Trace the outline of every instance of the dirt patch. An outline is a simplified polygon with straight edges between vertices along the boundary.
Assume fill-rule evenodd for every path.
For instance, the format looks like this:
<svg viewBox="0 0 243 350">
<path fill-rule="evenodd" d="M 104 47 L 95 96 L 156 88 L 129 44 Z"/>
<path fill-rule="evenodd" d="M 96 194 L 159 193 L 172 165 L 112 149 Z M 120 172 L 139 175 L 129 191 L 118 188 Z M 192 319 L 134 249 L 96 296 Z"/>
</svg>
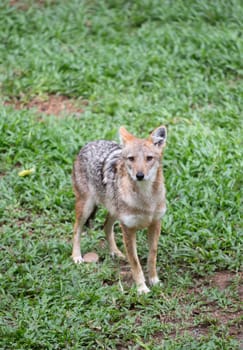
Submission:
<svg viewBox="0 0 243 350">
<path fill-rule="evenodd" d="M 9 2 L 9 6 L 15 7 L 20 10 L 25 11 L 27 11 L 30 7 L 35 6 L 35 7 L 37 6 L 39 7 L 51 4 L 53 4 L 57 1 L 55 0 L 18 0 L 10 0 Z"/>
<path fill-rule="evenodd" d="M 231 286 L 237 284 L 237 291 L 242 302 L 243 300 L 243 272 L 234 273 L 229 271 L 219 271 L 214 274 L 214 275 L 206 277 L 201 278 L 195 281 L 195 287 L 189 289 L 189 293 L 192 294 L 201 294 L 204 287 L 208 288 L 206 287 L 216 288 L 221 291 L 225 290 Z"/>
<path fill-rule="evenodd" d="M 173 338 L 180 337 L 189 334 L 196 338 L 208 336 L 214 332 L 216 327 L 219 333 L 225 334 L 227 331 L 227 335 L 238 340 L 242 344 L 243 324 L 243 311 L 240 304 L 242 298 L 243 272 L 235 273 L 227 271 L 220 271 L 211 276 L 197 280 L 194 288 L 190 288 L 186 292 L 182 292 L 180 300 L 181 306 L 181 313 L 178 318 L 178 313 L 172 311 L 167 314 L 161 314 L 157 316 L 162 324 L 171 325 L 172 332 L 169 335 Z M 119 274 L 121 284 L 130 287 L 134 284 L 129 266 L 126 262 L 120 261 L 120 269 Z M 211 300 L 208 296 L 207 290 L 212 290 L 217 289 L 221 292 L 225 292 L 226 297 L 230 303 L 224 306 L 219 303 L 218 300 Z M 161 343 L 161 339 L 164 339 L 164 332 L 158 331 L 154 336 L 156 342 Z M 188 314 L 188 305 L 191 304 L 191 300 L 195 300 L 195 307 Z M 140 323 L 138 318 L 136 322 Z"/>
<path fill-rule="evenodd" d="M 190 334 L 194 337 L 199 338 L 205 336 L 207 336 L 217 328 L 219 333 L 225 334 L 225 331 L 231 337 L 236 339 L 240 342 L 242 342 L 243 326 L 242 311 L 226 310 L 221 310 L 217 308 L 212 307 L 212 309 L 209 308 L 205 311 L 200 310 L 200 315 L 197 311 L 192 313 L 191 317 L 182 321 L 181 319 L 173 318 L 164 320 L 162 316 L 161 322 L 171 324 L 173 328 L 177 328 L 170 333 L 171 337 L 175 338 L 179 336 L 183 336 L 186 334 Z M 156 338 L 163 338 L 163 334 L 159 332 L 156 336 Z M 203 318 L 198 320 L 199 315 Z"/>
<path fill-rule="evenodd" d="M 38 113 L 43 113 L 47 115 L 63 116 L 69 114 L 74 114 L 79 115 L 84 112 L 84 107 L 88 104 L 88 100 L 77 100 L 71 99 L 63 95 L 49 95 L 44 97 L 35 97 L 26 103 L 23 99 L 15 99 L 8 101 L 3 102 L 6 105 L 13 106 L 16 110 L 27 109 L 32 109 L 37 110 Z"/>
<path fill-rule="evenodd" d="M 191 288 L 186 291 L 182 292 L 180 296 L 181 312 L 179 317 L 177 313 L 171 312 L 168 314 L 162 314 L 159 316 L 160 322 L 171 326 L 171 332 L 169 335 L 173 338 L 180 337 L 189 334 L 196 338 L 208 336 L 217 330 L 218 334 L 227 335 L 238 340 L 239 343 L 243 345 L 243 322 L 242 293 L 243 273 L 241 272 L 235 274 L 228 271 L 220 271 L 211 276 L 197 280 L 195 287 Z M 224 292 L 226 298 L 230 304 L 221 305 L 216 298 L 212 300 L 208 295 L 207 291 L 213 291 L 216 287 L 220 292 Z M 159 344 L 164 337 L 163 332 L 159 331 L 154 335 Z M 188 313 L 188 307 L 189 303 L 192 308 L 190 313 Z M 192 307 L 195 302 L 195 308 Z"/>
<path fill-rule="evenodd" d="M 242 342 L 243 326 L 243 310 L 240 304 L 242 301 L 243 275 L 242 271 L 236 274 L 232 272 L 226 271 L 215 272 L 213 276 L 202 279 L 198 282 L 198 286 L 190 290 L 188 294 L 198 294 L 200 297 L 201 304 L 200 308 L 195 308 L 192 312 L 192 314 L 189 320 L 189 324 L 193 324 L 199 316 L 203 319 L 197 326 L 183 329 L 182 331 L 188 331 L 194 334 L 201 335 L 206 335 L 210 332 L 210 328 L 214 326 L 222 327 L 226 326 L 228 330 L 228 334 Z M 231 305 L 227 305 L 227 307 L 219 306 L 216 299 L 215 301 L 205 299 L 203 295 L 203 289 L 208 288 L 216 288 L 221 292 L 225 291 L 227 294 L 227 289 L 232 287 L 235 288 L 236 295 L 234 296 L 229 294 L 228 297 L 231 301 Z"/>
<path fill-rule="evenodd" d="M 212 283 L 209 283 L 216 287 L 220 290 L 224 290 L 232 284 L 234 279 L 235 279 L 235 274 L 234 274 L 231 272 L 223 271 L 219 271 L 221 272 L 217 272 L 213 277 L 210 282 Z M 240 277 L 240 274 L 239 275 Z M 242 276 L 241 277 L 242 279 Z"/>
</svg>

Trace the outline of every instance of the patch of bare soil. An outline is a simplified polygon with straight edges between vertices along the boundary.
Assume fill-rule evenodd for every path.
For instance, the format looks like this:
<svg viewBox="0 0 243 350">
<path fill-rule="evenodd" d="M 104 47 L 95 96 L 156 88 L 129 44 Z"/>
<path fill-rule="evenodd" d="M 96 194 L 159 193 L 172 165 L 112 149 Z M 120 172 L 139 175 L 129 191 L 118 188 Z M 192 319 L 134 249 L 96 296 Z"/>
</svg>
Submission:
<svg viewBox="0 0 243 350">
<path fill-rule="evenodd" d="M 181 336 L 186 333 L 188 333 L 195 337 L 207 336 L 212 328 L 213 327 L 218 327 L 219 331 L 225 326 L 230 336 L 236 339 L 243 345 L 243 310 L 240 306 L 240 301 L 243 302 L 242 288 L 243 290 L 243 273 L 236 274 L 228 271 L 222 271 L 216 273 L 212 276 L 198 280 L 196 286 L 188 291 L 186 295 L 182 297 L 182 304 L 188 304 L 188 296 L 193 294 L 198 296 L 201 306 L 193 309 L 190 315 L 185 310 L 185 314 L 180 316 L 170 313 L 165 315 L 163 314 L 159 315 L 160 322 L 175 325 L 176 330 L 171 333 L 171 337 Z M 216 288 L 221 291 L 225 291 L 233 285 L 236 289 L 236 300 L 232 300 L 232 305 L 225 307 L 220 307 L 216 301 L 208 300 L 203 291 L 206 288 Z M 121 283 L 131 287 L 133 281 L 129 265 L 126 262 L 120 261 L 120 275 Z M 164 336 L 163 332 L 159 332 L 155 336 L 159 344 Z"/>
<path fill-rule="evenodd" d="M 14 99 L 9 101 L 5 101 L 4 105 L 9 105 L 13 106 L 16 110 L 27 109 L 33 109 L 37 110 L 37 112 L 46 114 L 47 115 L 64 116 L 62 115 L 72 114 L 81 115 L 84 111 L 84 107 L 88 104 L 87 100 L 83 100 L 77 101 L 69 98 L 63 95 L 49 95 L 42 98 L 37 96 L 28 102 L 22 101 L 24 100 Z"/>
<path fill-rule="evenodd" d="M 19 10 L 26 11 L 32 6 L 36 6 L 41 7 L 39 6 L 44 6 L 47 4 L 51 4 L 55 3 L 55 0 L 37 0 L 33 1 L 23 0 L 10 0 L 9 3 L 9 5 L 15 7 L 19 9 Z"/>
<path fill-rule="evenodd" d="M 236 275 L 231 272 L 225 271 L 220 271 L 215 274 L 210 281 L 210 284 L 216 287 L 220 290 L 224 290 L 231 285 Z"/>
<path fill-rule="evenodd" d="M 174 330 L 169 335 L 174 338 L 182 336 L 186 333 L 198 338 L 209 335 L 213 326 L 213 328 L 217 327 L 219 332 L 224 331 L 230 336 L 238 340 L 240 346 L 243 346 L 243 313 L 242 304 L 243 298 L 242 294 L 243 280 L 243 274 L 242 272 L 235 274 L 228 271 L 222 271 L 216 273 L 212 276 L 198 280 L 195 287 L 188 290 L 186 294 L 184 292 L 181 296 L 181 304 L 182 308 L 180 317 L 173 313 L 166 315 L 160 315 L 160 322 L 173 325 Z M 216 288 L 221 291 L 227 293 L 228 297 L 231 301 L 230 305 L 224 307 L 218 305 L 217 300 L 208 300 L 204 290 L 208 288 Z M 192 297 L 192 301 L 196 296 L 197 304 L 201 307 L 195 307 L 189 315 L 182 305 L 188 305 L 190 302 L 190 294 Z M 155 336 L 159 344 L 164 337 L 163 332 L 159 331 Z M 232 295 L 232 287 L 235 291 Z M 231 291 L 227 290 L 229 287 Z"/>
<path fill-rule="evenodd" d="M 235 301 L 233 296 L 229 297 L 232 301 L 232 305 L 223 308 L 218 306 L 217 301 L 204 300 L 202 296 L 202 307 L 193 310 L 192 315 L 189 321 L 191 324 L 198 315 L 205 316 L 203 322 L 194 327 L 185 328 L 184 331 L 188 331 L 197 335 L 207 335 L 211 326 L 215 325 L 219 327 L 226 325 L 230 336 L 235 337 L 241 343 L 243 339 L 242 335 L 243 333 L 243 310 L 240 304 L 240 302 L 242 306 L 243 296 L 242 292 L 243 288 L 243 275 L 242 271 L 237 274 L 227 271 L 221 271 L 214 274 L 214 275 L 208 278 L 201 279 L 198 286 L 189 291 L 189 294 L 195 293 L 199 295 L 203 295 L 203 288 L 207 287 L 216 288 L 221 291 L 226 291 L 230 286 L 235 286 L 236 292 L 236 297 Z"/>
</svg>

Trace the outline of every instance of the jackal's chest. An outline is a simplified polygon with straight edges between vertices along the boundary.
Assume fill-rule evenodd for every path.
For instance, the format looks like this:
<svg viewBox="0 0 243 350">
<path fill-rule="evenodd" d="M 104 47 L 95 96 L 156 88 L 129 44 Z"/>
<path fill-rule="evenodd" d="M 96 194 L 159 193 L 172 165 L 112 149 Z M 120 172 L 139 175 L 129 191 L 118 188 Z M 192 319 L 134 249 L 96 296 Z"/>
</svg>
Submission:
<svg viewBox="0 0 243 350">
<path fill-rule="evenodd" d="M 130 228 L 143 228 L 147 227 L 153 222 L 161 219 L 165 213 L 166 209 L 165 205 L 161 208 L 153 212 L 148 212 L 144 211 L 140 213 L 132 214 L 127 212 L 120 215 L 119 219 L 121 223 Z"/>
</svg>

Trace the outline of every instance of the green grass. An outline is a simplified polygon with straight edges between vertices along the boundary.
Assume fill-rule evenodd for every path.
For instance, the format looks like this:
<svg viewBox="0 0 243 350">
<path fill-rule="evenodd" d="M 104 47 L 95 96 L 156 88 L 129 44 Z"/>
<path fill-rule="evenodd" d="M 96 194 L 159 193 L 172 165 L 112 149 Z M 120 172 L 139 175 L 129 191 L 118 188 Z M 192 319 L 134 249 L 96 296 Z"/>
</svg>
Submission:
<svg viewBox="0 0 243 350">
<path fill-rule="evenodd" d="M 1 233 L 0 262 L 0 349 L 114 349 L 219 350 L 240 349 L 242 279 L 241 274 L 243 250 L 242 209 L 243 164 L 242 121 L 243 84 L 242 55 L 243 50 L 242 31 L 243 6 L 239 0 L 225 1 L 177 1 L 142 0 L 130 2 L 124 0 L 100 1 L 48 1 L 44 3 L 24 0 L 14 7 L 4 0 L 0 6 L 0 182 L 0 229 Z M 102 246 L 105 213 L 100 209 L 92 230 L 82 240 L 82 252 L 97 251 L 101 259 L 99 264 L 75 266 L 71 260 L 71 241 L 74 216 L 74 198 L 71 186 L 72 163 L 80 147 L 92 139 L 117 139 L 118 126 L 124 125 L 137 135 L 146 136 L 154 128 L 163 123 L 168 126 L 168 141 L 163 163 L 167 190 L 168 210 L 163 221 L 163 230 L 159 244 L 158 271 L 162 281 L 161 287 L 154 287 L 149 295 L 137 297 L 134 287 L 123 278 L 124 264 L 110 259 L 107 247 Z M 45 99 L 49 94 L 62 94 L 75 99 L 81 97 L 89 101 L 82 116 L 72 113 L 61 118 L 40 115 L 33 110 L 16 110 L 2 102 L 19 99 L 27 104 L 35 95 Z M 222 289 L 210 282 L 217 271 L 232 271 L 232 282 Z M 138 235 L 139 254 L 144 266 L 147 257 L 146 235 L 142 233 Z M 36 172 L 26 177 L 18 177 L 19 170 L 33 168 Z M 121 232 L 117 226 L 117 241 L 122 248 Z"/>
</svg>

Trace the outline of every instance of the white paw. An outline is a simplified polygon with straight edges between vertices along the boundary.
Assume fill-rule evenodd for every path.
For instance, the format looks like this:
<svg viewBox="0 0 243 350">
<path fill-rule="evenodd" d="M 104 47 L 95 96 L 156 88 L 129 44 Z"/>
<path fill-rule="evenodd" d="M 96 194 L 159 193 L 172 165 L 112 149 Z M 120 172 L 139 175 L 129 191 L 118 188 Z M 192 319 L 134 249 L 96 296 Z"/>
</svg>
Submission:
<svg viewBox="0 0 243 350">
<path fill-rule="evenodd" d="M 84 261 L 81 255 L 79 256 L 72 256 L 72 258 L 75 264 L 79 264 L 83 262 Z"/>
<path fill-rule="evenodd" d="M 151 286 L 159 284 L 160 282 L 159 278 L 156 276 L 155 277 L 149 278 L 149 282 Z"/>
<path fill-rule="evenodd" d="M 145 284 L 141 286 L 139 286 L 137 290 L 138 290 L 138 294 L 141 295 L 142 294 L 146 294 L 150 292 L 150 290 Z"/>
</svg>

